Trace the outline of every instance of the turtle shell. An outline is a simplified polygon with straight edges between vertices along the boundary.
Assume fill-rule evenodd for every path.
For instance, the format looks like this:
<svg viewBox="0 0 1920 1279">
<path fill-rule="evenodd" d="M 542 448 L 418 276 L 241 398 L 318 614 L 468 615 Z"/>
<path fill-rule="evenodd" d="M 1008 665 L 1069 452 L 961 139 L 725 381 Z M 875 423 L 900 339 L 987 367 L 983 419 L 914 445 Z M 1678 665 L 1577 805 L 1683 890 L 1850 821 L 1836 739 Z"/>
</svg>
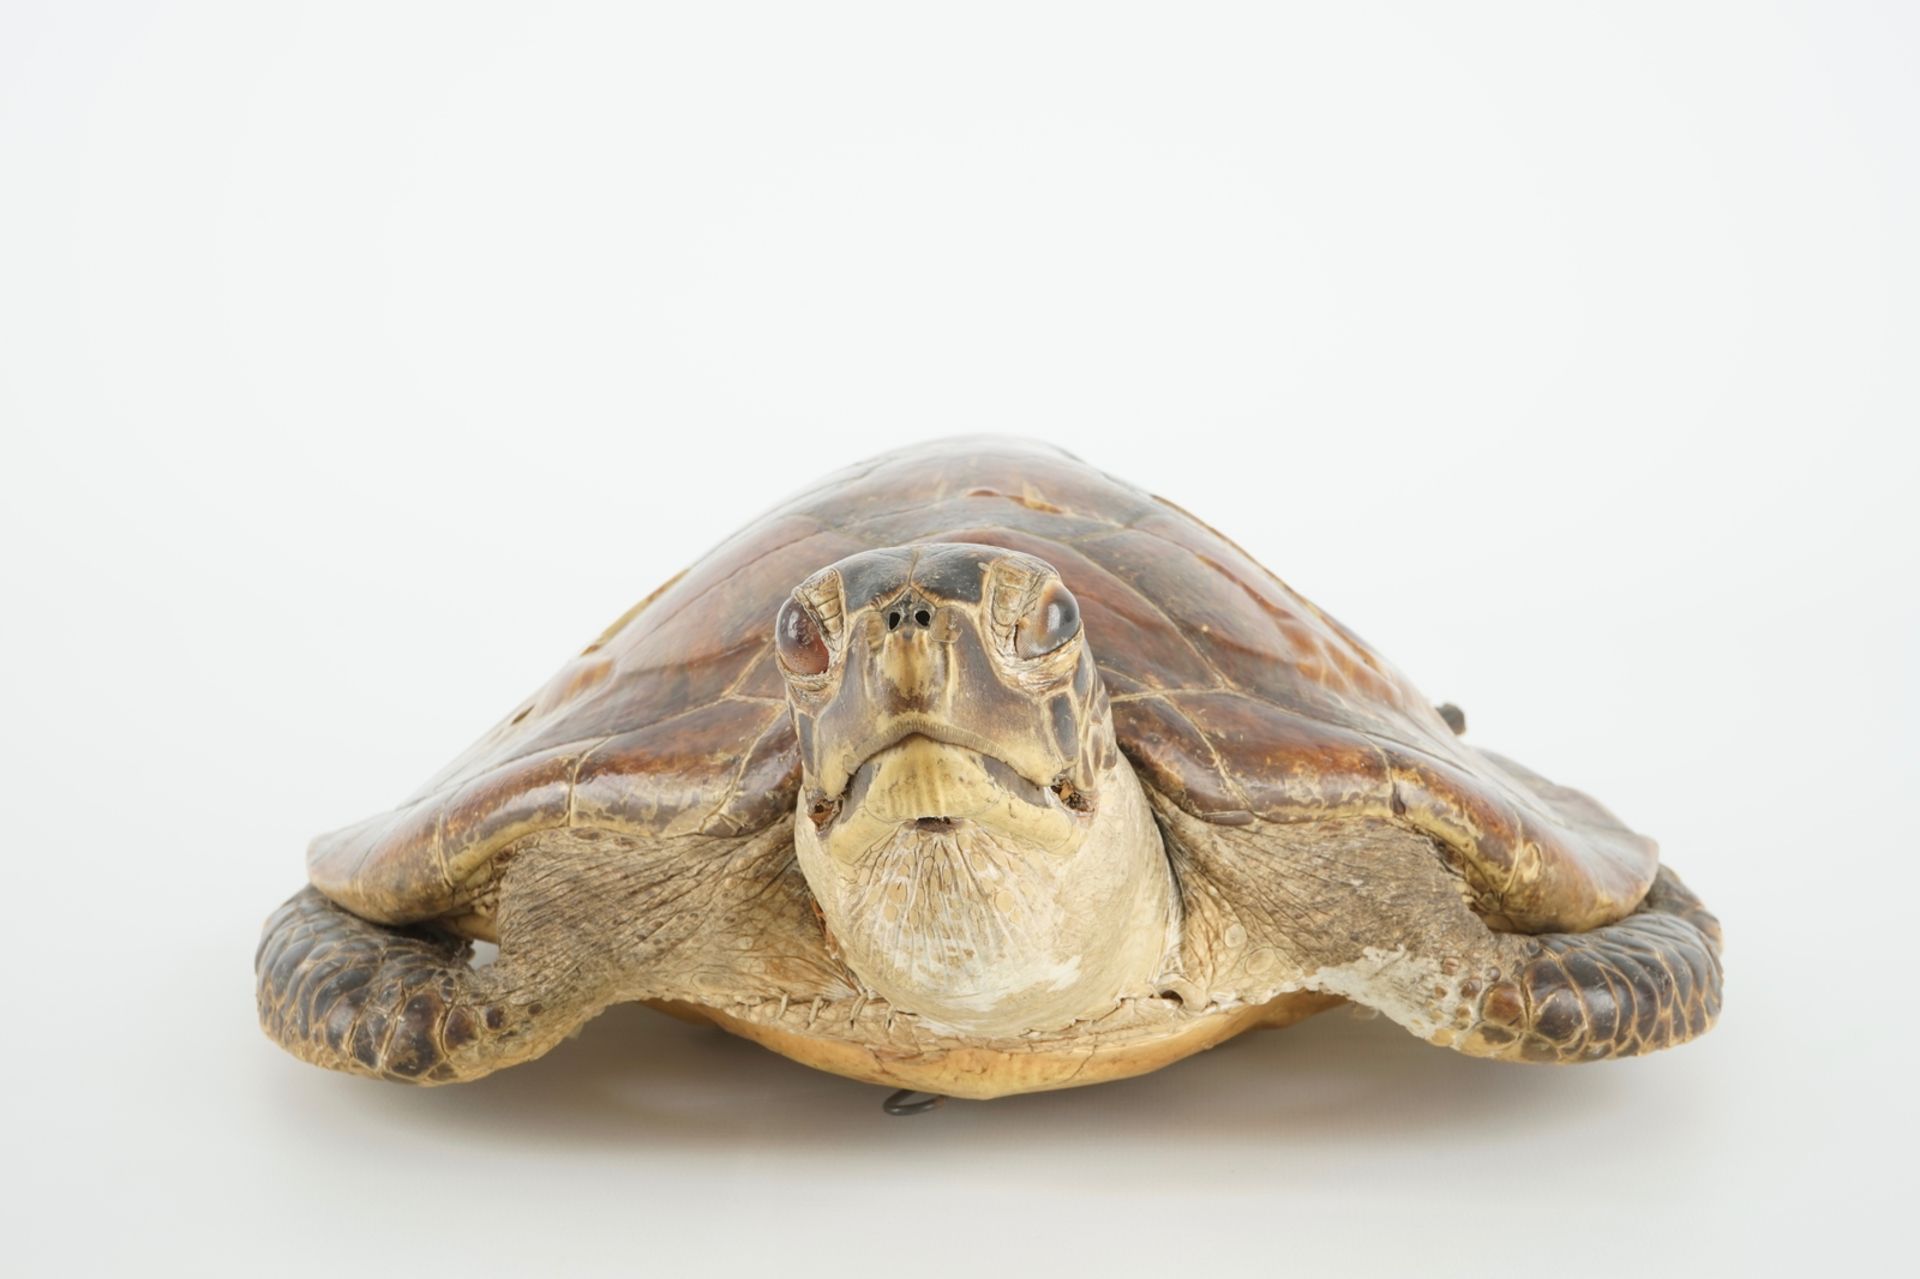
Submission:
<svg viewBox="0 0 1920 1279">
<path fill-rule="evenodd" d="M 1359 639 L 1194 516 L 1054 449 L 1015 441 L 959 439 L 905 449 L 833 475 L 755 521 L 625 615 L 529 699 L 399 809 L 314 841 L 308 869 L 319 889 L 362 915 L 393 924 L 453 913 L 485 887 L 494 856 L 529 833 L 569 825 L 648 835 L 748 836 L 790 816 L 798 787 L 798 754 L 770 641 L 772 616 L 794 586 L 813 571 L 859 550 L 924 541 L 976 542 L 1029 552 L 1053 564 L 1079 601 L 1088 641 L 1109 689 L 1119 743 L 1145 782 L 1168 801 L 1209 822 L 1237 825 L 1366 815 L 1403 822 L 1427 833 L 1460 871 L 1489 922 L 1526 931 L 1587 928 L 1624 916 L 1647 891 L 1657 868 L 1657 850 L 1590 799 L 1459 739 L 1412 684 Z"/>
</svg>

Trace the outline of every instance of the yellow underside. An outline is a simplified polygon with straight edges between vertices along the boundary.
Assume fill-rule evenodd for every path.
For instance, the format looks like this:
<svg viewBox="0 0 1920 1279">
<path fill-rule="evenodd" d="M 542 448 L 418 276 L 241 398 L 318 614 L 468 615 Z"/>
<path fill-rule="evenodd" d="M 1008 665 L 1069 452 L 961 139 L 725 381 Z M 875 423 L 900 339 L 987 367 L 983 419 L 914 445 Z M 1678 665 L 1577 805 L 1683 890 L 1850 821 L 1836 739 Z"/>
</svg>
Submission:
<svg viewBox="0 0 1920 1279">
<path fill-rule="evenodd" d="M 1303 991 L 1283 995 L 1270 1002 L 1199 1017 L 1169 1035 L 1117 1044 L 1064 1038 L 1056 1045 L 1011 1051 L 982 1046 L 906 1052 L 802 1034 L 742 1019 L 710 1007 L 669 1001 L 649 1001 L 655 1008 L 686 1020 L 710 1023 L 811 1067 L 867 1083 L 971 1099 L 989 1099 L 1013 1094 L 1101 1083 L 1151 1072 L 1252 1029 L 1284 1027 L 1343 1002 L 1340 996 Z"/>
</svg>

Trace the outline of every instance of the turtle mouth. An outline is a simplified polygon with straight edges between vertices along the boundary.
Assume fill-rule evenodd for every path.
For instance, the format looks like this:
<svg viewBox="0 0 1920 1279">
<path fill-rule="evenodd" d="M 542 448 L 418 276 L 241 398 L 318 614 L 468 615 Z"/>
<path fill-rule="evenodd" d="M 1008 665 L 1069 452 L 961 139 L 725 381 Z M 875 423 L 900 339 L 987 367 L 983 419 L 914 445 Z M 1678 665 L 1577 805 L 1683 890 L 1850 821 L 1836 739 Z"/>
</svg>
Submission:
<svg viewBox="0 0 1920 1279">
<path fill-rule="evenodd" d="M 994 742 L 986 737 L 924 714 L 900 715 L 885 729 L 858 743 L 851 756 L 861 761 L 855 771 L 864 768 L 885 752 L 916 738 L 963 749 L 1012 771 L 1012 767 L 996 755 Z"/>
<path fill-rule="evenodd" d="M 997 756 L 980 749 L 970 735 L 907 731 L 866 757 L 854 772 L 835 813 L 864 812 L 873 820 L 930 834 L 949 834 L 977 824 L 995 824 L 1019 810 L 1078 813 L 1055 789 L 1033 783 Z"/>
</svg>

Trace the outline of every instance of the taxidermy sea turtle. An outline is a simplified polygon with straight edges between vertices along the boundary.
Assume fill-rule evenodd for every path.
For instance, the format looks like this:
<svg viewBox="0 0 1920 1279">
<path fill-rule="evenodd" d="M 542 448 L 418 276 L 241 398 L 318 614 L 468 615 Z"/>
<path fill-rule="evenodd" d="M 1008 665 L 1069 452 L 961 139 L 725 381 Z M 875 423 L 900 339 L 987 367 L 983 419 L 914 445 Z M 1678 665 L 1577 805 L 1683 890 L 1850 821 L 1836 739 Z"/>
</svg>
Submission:
<svg viewBox="0 0 1920 1279">
<path fill-rule="evenodd" d="M 1376 1009 L 1430 1042 L 1480 1056 L 1561 1063 L 1639 1054 L 1702 1034 L 1720 1007 L 1719 926 L 1641 838 L 1589 798 L 1462 740 L 1458 713 L 1434 707 L 1368 646 L 1188 513 L 1048 447 L 965 439 L 911 448 L 837 474 L 765 515 L 630 611 L 474 746 L 399 808 L 313 842 L 306 886 L 267 921 L 257 963 L 259 1013 L 267 1033 L 300 1058 L 359 1074 L 428 1084 L 471 1079 L 542 1054 L 611 1003 L 635 1000 L 716 1024 L 811 1066 L 896 1087 L 978 1098 L 1109 1080 L 1156 1069 L 1253 1027 L 1284 1025 L 1346 1000 Z M 470 966 L 471 939 L 498 942 L 496 962 Z"/>
</svg>

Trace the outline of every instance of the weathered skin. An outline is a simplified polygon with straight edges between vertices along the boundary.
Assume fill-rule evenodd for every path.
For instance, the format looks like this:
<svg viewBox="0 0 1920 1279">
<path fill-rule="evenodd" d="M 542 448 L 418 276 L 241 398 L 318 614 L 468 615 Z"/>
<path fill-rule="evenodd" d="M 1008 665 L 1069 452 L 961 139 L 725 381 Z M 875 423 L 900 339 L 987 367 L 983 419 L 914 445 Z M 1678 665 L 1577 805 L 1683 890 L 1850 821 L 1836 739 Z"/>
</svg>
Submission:
<svg viewBox="0 0 1920 1279">
<path fill-rule="evenodd" d="M 992 1037 L 1054 1031 L 1109 1012 L 1122 999 L 1152 995 L 1177 968 L 1177 888 L 1144 792 L 1116 746 L 1108 704 L 1070 593 L 1043 561 L 985 546 L 934 543 L 852 556 L 808 579 L 785 608 L 776 634 L 791 617 L 812 640 L 796 654 L 814 666 L 796 671 L 778 642 L 801 749 L 803 778 L 795 836 L 796 859 L 850 970 L 891 1005 L 947 1032 Z"/>
<path fill-rule="evenodd" d="M 1093 1082 L 1153 1069 L 1256 1025 L 1281 1025 L 1345 999 L 1375 1007 L 1423 1037 L 1476 1055 L 1565 1062 L 1651 1051 L 1704 1032 L 1719 1011 L 1719 928 L 1642 839 L 1591 800 L 1467 743 L 1379 656 L 1195 518 L 1049 448 L 969 439 L 898 452 L 832 477 L 749 526 L 631 612 L 400 809 L 314 841 L 309 886 L 268 921 L 258 966 L 262 1024 L 293 1053 L 338 1069 L 426 1083 L 471 1078 L 539 1054 L 609 1003 L 638 999 L 707 1019 L 815 1066 L 875 1082 L 974 1097 Z M 826 638 L 830 664 L 815 675 L 775 657 L 774 618 L 792 598 Z M 1057 573 L 1080 618 L 1065 647 L 1026 657 L 1018 648 Z M 496 964 L 469 969 L 460 936 L 499 941 Z"/>
</svg>

